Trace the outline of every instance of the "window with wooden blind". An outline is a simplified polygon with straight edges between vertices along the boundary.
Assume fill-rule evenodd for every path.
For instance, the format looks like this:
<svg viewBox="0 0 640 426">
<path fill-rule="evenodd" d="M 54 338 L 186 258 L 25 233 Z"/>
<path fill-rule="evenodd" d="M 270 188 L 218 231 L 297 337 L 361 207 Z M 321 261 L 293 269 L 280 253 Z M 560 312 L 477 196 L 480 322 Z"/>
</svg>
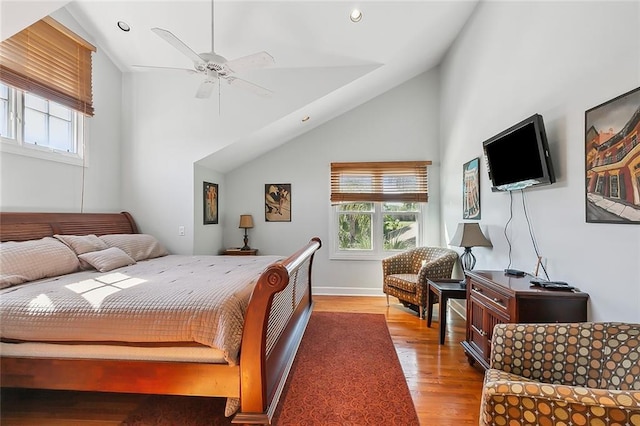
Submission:
<svg viewBox="0 0 640 426">
<path fill-rule="evenodd" d="M 95 47 L 50 17 L 46 17 L 0 43 L 0 81 L 14 87 L 68 107 L 88 116 L 94 115 L 92 92 L 92 52 L 96 51 Z"/>
<path fill-rule="evenodd" d="M 331 163 L 331 200 L 332 204 L 344 202 L 380 202 L 384 201 L 403 202 L 428 202 L 427 166 L 432 163 L 428 161 L 407 161 L 405 162 L 365 162 Z"/>
<path fill-rule="evenodd" d="M 6 40 L 0 42 L 0 135 L 2 152 L 8 152 L 77 165 L 83 164 L 81 160 L 84 155 L 84 116 L 93 116 L 94 112 L 92 92 L 92 54 L 96 48 L 50 17 L 46 17 Z"/>
<path fill-rule="evenodd" d="M 386 257 L 393 252 L 401 251 L 421 245 L 423 238 L 423 213 L 425 204 L 428 200 L 427 167 L 432 162 L 426 161 L 412 161 L 408 162 L 383 162 L 331 163 L 331 200 L 333 212 L 331 221 L 330 244 L 330 258 L 337 259 L 368 260 Z"/>
</svg>

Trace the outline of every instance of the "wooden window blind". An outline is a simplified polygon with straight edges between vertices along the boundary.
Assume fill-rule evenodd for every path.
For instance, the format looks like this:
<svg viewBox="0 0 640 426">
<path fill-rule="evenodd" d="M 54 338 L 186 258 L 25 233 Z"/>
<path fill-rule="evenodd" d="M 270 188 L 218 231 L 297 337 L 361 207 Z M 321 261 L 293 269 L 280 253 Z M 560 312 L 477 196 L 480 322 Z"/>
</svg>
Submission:
<svg viewBox="0 0 640 426">
<path fill-rule="evenodd" d="M 50 17 L 46 17 L 0 43 L 0 81 L 20 89 L 37 95 L 66 106 L 89 116 L 94 115 L 92 91 L 92 62 L 91 53 L 97 51 L 95 47 Z"/>
<path fill-rule="evenodd" d="M 427 166 L 431 164 L 431 161 L 407 161 L 405 162 L 365 162 L 331 163 L 331 202 L 334 204 L 342 202 L 428 202 Z"/>
</svg>

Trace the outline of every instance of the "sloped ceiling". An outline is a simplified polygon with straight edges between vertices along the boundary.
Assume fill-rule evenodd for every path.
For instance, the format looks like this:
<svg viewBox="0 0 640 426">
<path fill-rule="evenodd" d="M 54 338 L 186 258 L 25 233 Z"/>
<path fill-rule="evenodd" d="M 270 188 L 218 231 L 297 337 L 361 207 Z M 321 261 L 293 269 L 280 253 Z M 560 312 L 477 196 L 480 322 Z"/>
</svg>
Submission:
<svg viewBox="0 0 640 426">
<path fill-rule="evenodd" d="M 274 97 L 286 92 L 286 98 L 279 100 L 284 112 L 257 131 L 235 135 L 236 141 L 200 160 L 202 165 L 224 172 L 339 115 L 437 65 L 474 10 L 479 0 L 351 1 L 221 1 L 136 0 L 132 1 L 77 0 L 71 2 L 41 1 L 12 1 L 2 0 L 2 39 L 63 5 L 123 73 L 167 72 L 137 68 L 132 65 L 185 68 L 193 67 L 191 60 L 151 31 L 154 26 L 169 30 L 196 53 L 210 52 L 213 40 L 215 52 L 230 60 L 264 50 L 276 58 L 274 66 L 237 75 L 275 91 Z M 349 14 L 355 6 L 363 12 L 363 19 L 357 23 L 350 22 Z M 124 33 L 117 26 L 117 21 L 125 21 L 132 30 Z M 176 72 L 176 80 L 194 77 Z M 195 80 L 193 88 L 194 95 L 199 83 Z M 305 115 L 311 118 L 306 122 L 300 122 Z"/>
</svg>

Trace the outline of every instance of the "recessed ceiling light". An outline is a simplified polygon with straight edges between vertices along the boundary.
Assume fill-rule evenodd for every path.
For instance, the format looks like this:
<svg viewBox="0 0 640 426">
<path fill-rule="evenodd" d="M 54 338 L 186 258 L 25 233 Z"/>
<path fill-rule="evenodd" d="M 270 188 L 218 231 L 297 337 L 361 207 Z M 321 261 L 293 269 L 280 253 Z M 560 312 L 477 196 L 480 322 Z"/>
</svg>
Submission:
<svg viewBox="0 0 640 426">
<path fill-rule="evenodd" d="M 306 117 L 303 117 L 301 121 L 304 122 L 308 121 L 310 118 L 309 116 L 304 116 Z"/>
<path fill-rule="evenodd" d="M 117 24 L 117 25 L 121 30 L 125 32 L 129 32 L 131 28 L 130 27 L 126 22 L 122 21 L 118 21 Z"/>
<path fill-rule="evenodd" d="M 350 20 L 355 23 L 360 22 L 363 16 L 361 11 L 358 9 L 353 9 L 350 14 Z"/>
</svg>

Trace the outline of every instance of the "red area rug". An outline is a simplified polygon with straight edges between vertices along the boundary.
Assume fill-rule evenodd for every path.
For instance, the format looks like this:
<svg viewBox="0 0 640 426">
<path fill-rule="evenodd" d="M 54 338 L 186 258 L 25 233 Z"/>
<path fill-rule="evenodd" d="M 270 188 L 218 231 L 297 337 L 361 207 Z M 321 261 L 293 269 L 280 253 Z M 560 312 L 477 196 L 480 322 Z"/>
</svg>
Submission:
<svg viewBox="0 0 640 426">
<path fill-rule="evenodd" d="M 362 425 L 408 426 L 420 424 L 383 314 L 369 314 L 313 312 L 273 419 L 273 424 L 277 426 L 300 426 L 333 425 L 347 426 Z M 148 396 L 129 414 L 123 424 L 127 426 L 210 426 L 231 425 L 231 420 L 223 416 L 225 398 L 182 397 L 178 396 Z M 21 391 L 35 401 L 48 399 L 48 392 L 62 399 L 56 391 Z M 88 393 L 100 402 L 102 398 L 115 398 L 110 394 Z M 4 397 L 12 396 L 3 391 L 3 405 L 12 402 Z M 23 401 L 22 392 L 13 394 L 17 401 Z"/>
</svg>

